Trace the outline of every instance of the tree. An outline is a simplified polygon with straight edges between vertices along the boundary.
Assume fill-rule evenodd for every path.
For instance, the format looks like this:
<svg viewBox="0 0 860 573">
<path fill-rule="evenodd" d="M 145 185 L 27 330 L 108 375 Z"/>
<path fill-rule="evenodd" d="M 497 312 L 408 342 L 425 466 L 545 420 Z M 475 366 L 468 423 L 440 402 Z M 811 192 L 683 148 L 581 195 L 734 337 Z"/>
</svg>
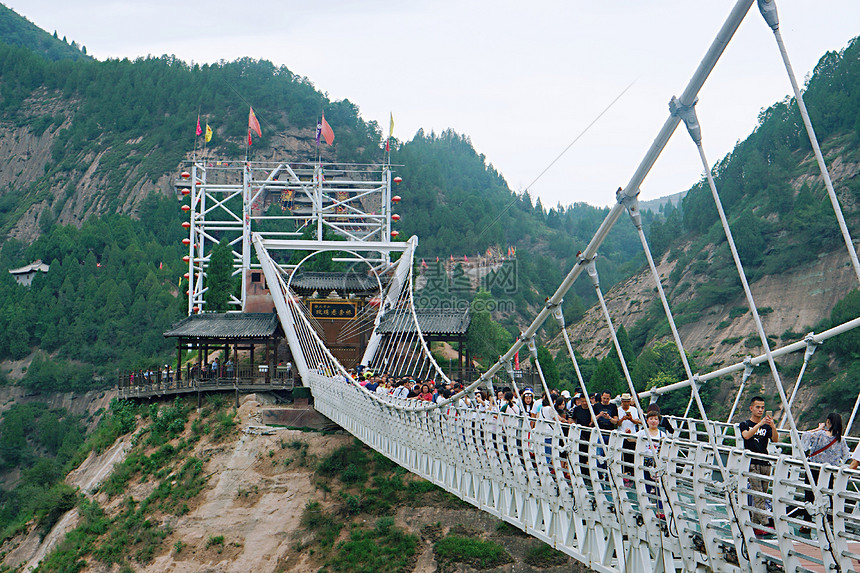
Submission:
<svg viewBox="0 0 860 573">
<path fill-rule="evenodd" d="M 623 378 L 615 363 L 611 358 L 607 356 L 599 362 L 588 384 L 589 392 L 597 392 L 610 391 L 611 394 L 616 395 L 624 391 L 626 387 L 622 382 Z"/>
<path fill-rule="evenodd" d="M 854 289 L 849 293 L 835 305 L 831 313 L 831 325 L 835 326 L 853 319 L 860 315 L 860 290 Z M 830 340 L 826 347 L 830 348 L 839 356 L 843 358 L 852 359 L 860 355 L 860 332 L 856 329 L 844 333 Z"/>
<path fill-rule="evenodd" d="M 548 387 L 551 388 L 558 388 L 560 383 L 560 375 L 555 361 L 549 350 L 543 346 L 539 346 L 537 351 L 538 359 L 540 364 Z"/>
<path fill-rule="evenodd" d="M 629 371 L 635 366 L 636 354 L 625 327 L 621 325 L 616 332 L 617 339 Z M 612 360 L 616 368 L 619 373 L 623 372 L 619 356 L 613 343 L 608 355 L 608 358 Z"/>
<path fill-rule="evenodd" d="M 509 347 L 511 339 L 510 335 L 504 327 L 492 320 L 491 314 L 488 309 L 492 307 L 493 298 L 489 292 L 481 290 L 476 295 L 471 304 L 471 321 L 466 334 L 466 342 L 473 356 L 488 361 L 493 361 Z"/>
<path fill-rule="evenodd" d="M 207 310 L 219 312 L 225 312 L 228 308 L 230 297 L 234 290 L 234 281 L 232 276 L 233 266 L 233 256 L 231 247 L 226 241 L 216 245 L 212 250 L 207 275 Z"/>
</svg>

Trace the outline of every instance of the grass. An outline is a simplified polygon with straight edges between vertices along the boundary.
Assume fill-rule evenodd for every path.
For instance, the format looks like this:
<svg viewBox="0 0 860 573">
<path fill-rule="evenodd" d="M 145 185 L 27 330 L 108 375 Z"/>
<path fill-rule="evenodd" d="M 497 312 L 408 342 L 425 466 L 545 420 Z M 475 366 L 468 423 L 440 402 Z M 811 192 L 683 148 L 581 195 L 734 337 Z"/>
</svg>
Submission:
<svg viewBox="0 0 860 573">
<path fill-rule="evenodd" d="M 203 461 L 188 454 L 199 435 L 188 440 L 178 438 L 185 429 L 192 409 L 188 403 L 176 399 L 172 403 L 159 407 L 156 403 L 146 409 L 121 403 L 114 404 L 95 435 L 98 441 L 88 447 L 93 450 L 108 446 L 107 440 L 134 430 L 137 414 L 146 424 L 134 436 L 132 449 L 124 461 L 116 466 L 101 488 L 109 497 L 122 496 L 133 481 L 155 480 L 158 486 L 142 501 L 126 497 L 113 517 L 107 515 L 96 502 L 82 499 L 79 506 L 80 523 L 46 558 L 38 571 L 62 571 L 75 572 L 92 565 L 84 561 L 84 557 L 111 566 L 118 566 L 120 571 L 129 570 L 131 560 L 144 564 L 152 560 L 173 528 L 163 521 L 164 514 L 184 515 L 191 511 L 187 503 L 202 491 L 208 477 L 203 472 Z M 214 415 L 213 431 L 229 432 L 235 425 L 235 413 L 219 412 L 207 407 L 195 421 L 197 433 L 205 433 L 205 417 Z M 172 547 L 178 555 L 186 545 L 178 540 Z"/>
<path fill-rule="evenodd" d="M 442 571 L 452 571 L 455 563 L 462 563 L 475 568 L 484 569 L 492 567 L 498 567 L 513 560 L 501 545 L 493 541 L 455 535 L 448 535 L 434 544 L 434 549 L 437 561 Z"/>
<path fill-rule="evenodd" d="M 568 557 L 563 552 L 559 551 L 544 543 L 541 544 L 528 550 L 524 559 L 527 564 L 543 569 L 564 564 L 568 561 Z"/>
<path fill-rule="evenodd" d="M 413 569 L 418 542 L 418 538 L 395 526 L 393 518 L 383 517 L 378 519 L 372 529 L 356 525 L 351 528 L 348 539 L 337 544 L 336 553 L 326 561 L 326 569 L 340 573 L 403 573 Z"/>
<path fill-rule="evenodd" d="M 330 513 L 325 511 L 319 502 L 311 500 L 306 503 L 302 516 L 299 523 L 308 530 L 314 533 L 316 542 L 324 547 L 331 547 L 338 536 L 343 525 Z"/>
</svg>

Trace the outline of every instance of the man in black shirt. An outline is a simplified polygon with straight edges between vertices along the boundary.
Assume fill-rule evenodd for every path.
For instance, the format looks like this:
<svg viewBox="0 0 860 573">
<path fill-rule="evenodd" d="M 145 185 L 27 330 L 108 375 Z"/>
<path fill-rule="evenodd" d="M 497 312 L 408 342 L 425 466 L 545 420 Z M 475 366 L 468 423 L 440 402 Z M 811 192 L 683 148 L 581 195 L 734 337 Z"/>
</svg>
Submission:
<svg viewBox="0 0 860 573">
<path fill-rule="evenodd" d="M 739 432 L 743 439 L 745 449 L 758 454 L 767 454 L 769 441 L 777 442 L 779 438 L 777 428 L 771 416 L 765 416 L 765 400 L 760 396 L 754 396 L 749 403 L 750 419 L 739 424 Z M 770 463 L 764 460 L 753 458 L 750 464 L 750 472 L 765 477 L 749 477 L 750 489 L 766 494 L 769 484 L 767 478 L 771 472 Z M 751 495 L 753 505 L 758 511 L 751 512 L 753 524 L 766 525 L 770 519 L 766 514 L 768 510 L 765 495 Z M 765 533 L 759 530 L 755 533 Z"/>
<path fill-rule="evenodd" d="M 573 419 L 576 424 L 587 428 L 593 426 L 593 421 L 589 410 L 586 404 L 588 397 L 581 394 L 576 394 L 573 401 L 575 405 L 570 411 L 569 417 Z M 590 486 L 590 473 L 588 465 L 588 452 L 591 429 L 581 429 L 579 436 L 579 450 L 580 454 L 578 458 L 581 471 Z M 572 436 L 576 429 L 572 426 L 569 430 Z"/>
<path fill-rule="evenodd" d="M 611 394 L 607 389 L 602 393 L 600 403 L 594 405 L 593 408 L 597 419 L 598 427 L 602 430 L 610 431 L 615 429 L 618 423 L 618 410 L 615 404 L 610 403 L 611 398 Z"/>
<path fill-rule="evenodd" d="M 582 426 L 591 427 L 593 424 L 591 415 L 588 408 L 586 407 L 585 402 L 586 398 L 582 394 L 577 394 L 574 398 L 574 402 L 575 406 L 570 410 L 569 417 L 573 419 L 575 423 Z"/>
<path fill-rule="evenodd" d="M 608 389 L 602 392 L 600 402 L 591 406 L 595 414 L 601 439 L 604 444 L 609 444 L 609 432 L 615 429 L 618 423 L 618 410 L 615 404 L 610 403 L 611 397 L 611 393 Z M 603 487 L 608 487 L 608 474 L 605 472 L 598 472 L 599 479 L 604 482 Z M 604 449 L 601 447 L 597 447 L 597 456 L 604 456 Z M 606 469 L 606 462 L 597 462 L 598 469 Z"/>
</svg>

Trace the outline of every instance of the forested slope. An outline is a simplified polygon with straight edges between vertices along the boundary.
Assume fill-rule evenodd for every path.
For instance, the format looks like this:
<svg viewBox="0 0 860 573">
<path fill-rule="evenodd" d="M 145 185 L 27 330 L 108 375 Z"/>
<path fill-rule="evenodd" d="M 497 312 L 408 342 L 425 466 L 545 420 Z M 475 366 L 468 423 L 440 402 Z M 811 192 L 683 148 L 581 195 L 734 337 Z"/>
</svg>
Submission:
<svg viewBox="0 0 860 573">
<path fill-rule="evenodd" d="M 169 56 L 125 60 L 51 59 L 23 45 L 3 43 L 0 38 L 0 164 L 0 258 L 5 269 L 42 259 L 52 269 L 28 290 L 0 277 L 0 301 L 4 334 L 0 336 L 0 360 L 40 355 L 27 377 L 40 377 L 49 388 L 60 371 L 73 369 L 85 380 L 91 371 L 105 377 L 116 369 L 169 361 L 168 343 L 160 338 L 166 326 L 181 316 L 180 212 L 173 196 L 173 181 L 195 146 L 194 131 L 198 115 L 215 130 L 207 151 L 215 158 L 234 159 L 244 156 L 249 104 L 253 105 L 265 134 L 250 148 L 251 159 L 309 160 L 315 155 L 314 130 L 321 108 L 337 135 L 334 145 L 321 147 L 323 161 L 382 162 L 382 130 L 373 122 L 365 122 L 352 102 L 328 100 L 309 80 L 268 62 L 248 59 L 207 65 L 190 65 Z M 507 293 L 517 307 L 512 316 L 498 316 L 513 332 L 554 289 L 607 210 L 583 205 L 547 209 L 527 194 L 511 190 L 503 178 L 465 136 L 449 131 L 438 134 L 419 132 L 409 141 L 393 141 L 392 160 L 402 178 L 399 231 L 420 236 L 419 258 L 459 256 L 516 246 L 518 271 L 515 292 Z M 629 227 L 618 226 L 600 263 L 608 284 L 628 275 L 634 267 L 635 237 Z M 21 18 L 9 38 L 23 36 L 31 25 Z M 567 302 L 576 317 L 586 305 L 571 294 Z M 592 296 L 583 284 L 581 296 Z"/>
<path fill-rule="evenodd" d="M 801 340 L 808 331 L 819 332 L 859 315 L 857 282 L 794 98 L 787 98 L 762 111 L 756 129 L 713 167 L 716 184 L 772 347 Z M 762 352 L 707 182 L 703 180 L 688 191 L 679 209 L 670 207 L 651 226 L 649 237 L 684 344 L 703 372 Z M 860 233 L 860 43 L 856 38 L 844 50 L 823 55 L 803 93 L 855 245 Z M 673 345 L 667 354 L 664 342 L 671 336 L 649 272 L 643 272 L 619 284 L 607 297 L 614 320 L 625 327 L 620 336 L 637 389 L 666 384 L 686 378 Z M 812 418 L 833 407 L 847 416 L 854 401 L 847 405 L 844 396 L 855 396 L 860 341 L 856 335 L 848 333 L 824 345 L 811 359 L 797 404 L 801 413 Z M 583 361 L 593 388 L 608 387 L 618 391 L 626 387 L 617 358 L 610 350 L 607 331 L 598 309 L 593 309 L 569 330 L 579 349 L 589 358 Z M 728 376 L 705 387 L 707 395 L 722 398 L 713 403 L 715 415 L 726 415 L 740 378 Z M 778 402 L 771 376 L 762 367 L 754 373 L 746 392 L 761 393 Z M 792 384 L 800 369 L 802 355 L 780 361 L 786 384 Z M 684 407 L 686 398 L 673 405 Z"/>
</svg>

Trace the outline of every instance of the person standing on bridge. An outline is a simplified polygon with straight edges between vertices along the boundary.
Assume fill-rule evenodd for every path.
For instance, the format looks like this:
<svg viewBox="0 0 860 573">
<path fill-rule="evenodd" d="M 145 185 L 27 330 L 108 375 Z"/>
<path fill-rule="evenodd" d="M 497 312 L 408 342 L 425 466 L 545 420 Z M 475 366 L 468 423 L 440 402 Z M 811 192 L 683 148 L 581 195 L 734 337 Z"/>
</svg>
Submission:
<svg viewBox="0 0 860 573">
<path fill-rule="evenodd" d="M 760 396 L 754 396 L 749 403 L 750 418 L 739 424 L 739 430 L 744 442 L 744 448 L 756 454 L 764 455 L 768 454 L 768 442 L 778 442 L 779 436 L 777 428 L 771 415 L 765 415 L 765 400 Z M 761 493 L 752 495 L 752 504 L 756 510 L 751 512 L 752 522 L 758 525 L 767 525 L 771 519 L 766 514 L 768 510 L 765 495 L 768 490 L 771 471 L 771 465 L 768 461 L 755 457 L 750 463 L 750 471 L 753 475 L 749 477 L 750 489 Z M 761 534 L 761 529 L 756 532 Z"/>
</svg>

